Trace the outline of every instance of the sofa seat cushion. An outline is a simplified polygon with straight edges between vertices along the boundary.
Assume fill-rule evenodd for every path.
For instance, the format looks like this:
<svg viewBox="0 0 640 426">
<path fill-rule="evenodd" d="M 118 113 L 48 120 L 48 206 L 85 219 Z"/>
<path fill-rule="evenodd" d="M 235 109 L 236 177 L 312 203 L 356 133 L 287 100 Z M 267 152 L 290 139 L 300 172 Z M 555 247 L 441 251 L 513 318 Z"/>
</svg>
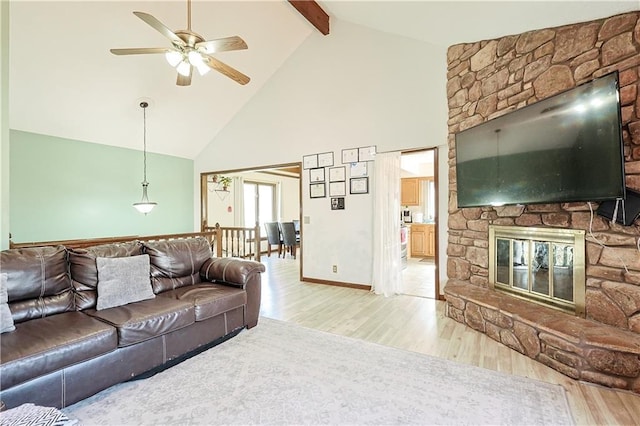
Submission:
<svg viewBox="0 0 640 426">
<path fill-rule="evenodd" d="M 183 287 L 161 293 L 158 296 L 171 298 L 192 303 L 195 308 L 195 315 L 196 321 L 202 321 L 239 307 L 246 305 L 247 301 L 246 291 L 238 288 L 217 284 L 206 283 Z"/>
<path fill-rule="evenodd" d="M 195 322 L 194 305 L 189 302 L 166 298 L 156 298 L 98 311 L 94 309 L 84 310 L 86 314 L 99 319 L 117 328 L 119 347 L 129 346 L 185 327 Z"/>
<path fill-rule="evenodd" d="M 79 312 L 67 312 L 16 324 L 16 330 L 12 332 L 3 334 L 0 340 L 0 388 L 5 389 L 27 381 L 109 352 L 117 348 L 117 334 L 115 328 L 103 322 Z"/>
</svg>

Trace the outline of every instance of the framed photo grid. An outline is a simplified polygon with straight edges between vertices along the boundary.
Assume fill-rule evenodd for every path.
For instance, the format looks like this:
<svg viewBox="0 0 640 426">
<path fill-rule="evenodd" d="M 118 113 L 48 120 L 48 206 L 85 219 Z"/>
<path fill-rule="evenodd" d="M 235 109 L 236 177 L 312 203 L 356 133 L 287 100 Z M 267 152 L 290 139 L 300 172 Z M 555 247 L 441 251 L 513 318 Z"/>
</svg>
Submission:
<svg viewBox="0 0 640 426">
<path fill-rule="evenodd" d="M 339 167 L 333 167 L 329 169 L 329 182 L 336 182 L 345 181 L 346 179 L 346 169 L 343 165 Z"/>
<path fill-rule="evenodd" d="M 318 166 L 318 156 L 317 154 L 313 154 L 311 155 L 307 155 L 303 156 L 303 169 L 308 169 L 317 168 Z"/>
<path fill-rule="evenodd" d="M 345 164 L 355 162 L 359 161 L 358 160 L 358 148 L 353 148 L 351 149 L 343 149 L 342 152 L 342 163 Z"/>
<path fill-rule="evenodd" d="M 350 178 L 350 194 L 368 194 L 368 177 L 360 177 L 358 178 Z"/>
<path fill-rule="evenodd" d="M 334 165 L 334 163 L 333 152 L 325 152 L 327 153 L 322 153 L 318 154 L 318 167 L 330 167 Z"/>
<path fill-rule="evenodd" d="M 309 172 L 310 182 L 314 183 L 315 182 L 325 182 L 325 169 L 324 167 L 320 167 L 318 168 L 314 168 L 309 170 Z"/>
<path fill-rule="evenodd" d="M 329 195 L 332 197 L 345 196 L 346 194 L 346 183 L 345 181 L 341 181 L 339 182 L 330 182 L 329 185 Z"/>
<path fill-rule="evenodd" d="M 326 197 L 326 187 L 324 182 L 320 183 L 311 183 L 310 186 L 310 198 L 322 198 Z"/>
<path fill-rule="evenodd" d="M 366 162 L 358 162 L 356 163 L 351 163 L 350 166 L 350 177 L 363 177 L 368 175 L 368 171 L 367 164 Z"/>
</svg>

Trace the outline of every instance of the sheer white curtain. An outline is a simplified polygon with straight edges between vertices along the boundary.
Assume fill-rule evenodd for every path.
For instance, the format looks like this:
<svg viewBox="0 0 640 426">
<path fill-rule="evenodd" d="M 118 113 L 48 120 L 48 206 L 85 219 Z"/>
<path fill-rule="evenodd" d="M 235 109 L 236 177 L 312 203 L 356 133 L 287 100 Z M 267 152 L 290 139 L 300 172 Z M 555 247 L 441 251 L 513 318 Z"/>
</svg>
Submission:
<svg viewBox="0 0 640 426">
<path fill-rule="evenodd" d="M 234 222 L 234 226 L 240 227 L 244 227 L 245 218 L 244 213 L 245 212 L 244 205 L 244 178 L 241 176 L 234 176 L 232 182 L 233 196 Z M 253 223 L 249 226 L 255 226 Z"/>
<path fill-rule="evenodd" d="M 375 160 L 373 200 L 374 198 L 373 235 L 373 268 L 372 291 L 387 296 L 398 294 L 400 290 L 402 277 L 400 229 L 400 161 L 401 154 L 397 152 L 377 154 Z"/>
</svg>

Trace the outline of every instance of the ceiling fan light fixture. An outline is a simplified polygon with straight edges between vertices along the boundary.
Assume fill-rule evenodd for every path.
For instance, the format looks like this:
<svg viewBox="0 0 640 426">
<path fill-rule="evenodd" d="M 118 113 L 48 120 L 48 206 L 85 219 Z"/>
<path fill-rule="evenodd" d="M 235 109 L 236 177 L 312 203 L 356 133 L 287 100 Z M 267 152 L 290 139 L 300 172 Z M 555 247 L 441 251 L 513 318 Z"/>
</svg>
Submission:
<svg viewBox="0 0 640 426">
<path fill-rule="evenodd" d="M 184 77 L 188 77 L 191 73 L 191 65 L 188 61 L 184 60 L 178 64 L 176 68 L 178 73 Z"/>
<path fill-rule="evenodd" d="M 200 75 L 204 75 L 213 69 L 242 85 L 247 84 L 251 79 L 239 71 L 210 55 L 214 53 L 247 49 L 247 44 L 239 36 L 235 36 L 206 40 L 201 36 L 191 30 L 191 0 L 187 0 L 187 28 L 183 30 L 173 31 L 156 18 L 148 13 L 142 12 L 132 12 L 141 20 L 171 41 L 171 47 L 109 49 L 113 55 L 129 55 L 164 54 L 167 62 L 178 71 L 177 86 L 190 86 L 194 72 L 193 67 L 197 68 Z"/>
<path fill-rule="evenodd" d="M 200 75 L 204 75 L 210 71 L 211 69 L 205 62 L 203 57 L 201 53 L 195 50 L 191 50 L 188 55 L 188 59 L 191 64 L 196 67 Z"/>
<path fill-rule="evenodd" d="M 200 75 L 202 76 L 208 73 L 211 69 L 210 67 L 203 63 L 196 65 L 196 67 Z"/>
<path fill-rule="evenodd" d="M 195 50 L 191 50 L 188 54 L 188 59 L 190 63 L 196 67 L 204 62 L 202 56 L 199 52 Z"/>
<path fill-rule="evenodd" d="M 165 57 L 168 63 L 173 67 L 177 67 L 179 63 L 183 60 L 183 57 L 181 53 L 177 51 L 169 51 L 165 53 Z"/>
</svg>

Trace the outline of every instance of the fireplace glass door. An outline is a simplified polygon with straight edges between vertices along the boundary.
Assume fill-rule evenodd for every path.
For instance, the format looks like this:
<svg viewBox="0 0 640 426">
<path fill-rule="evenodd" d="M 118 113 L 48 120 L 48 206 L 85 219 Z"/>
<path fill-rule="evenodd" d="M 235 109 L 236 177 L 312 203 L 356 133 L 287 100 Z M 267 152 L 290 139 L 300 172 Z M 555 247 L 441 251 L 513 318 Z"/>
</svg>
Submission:
<svg viewBox="0 0 640 426">
<path fill-rule="evenodd" d="M 490 272 L 494 288 L 565 310 L 576 311 L 574 266 L 574 252 L 575 243 L 565 241 L 561 238 L 537 238 L 528 231 L 526 237 L 519 237 L 512 232 L 494 237 L 492 250 L 494 266 Z M 582 305 L 583 301 L 578 301 L 578 305 Z"/>
</svg>

